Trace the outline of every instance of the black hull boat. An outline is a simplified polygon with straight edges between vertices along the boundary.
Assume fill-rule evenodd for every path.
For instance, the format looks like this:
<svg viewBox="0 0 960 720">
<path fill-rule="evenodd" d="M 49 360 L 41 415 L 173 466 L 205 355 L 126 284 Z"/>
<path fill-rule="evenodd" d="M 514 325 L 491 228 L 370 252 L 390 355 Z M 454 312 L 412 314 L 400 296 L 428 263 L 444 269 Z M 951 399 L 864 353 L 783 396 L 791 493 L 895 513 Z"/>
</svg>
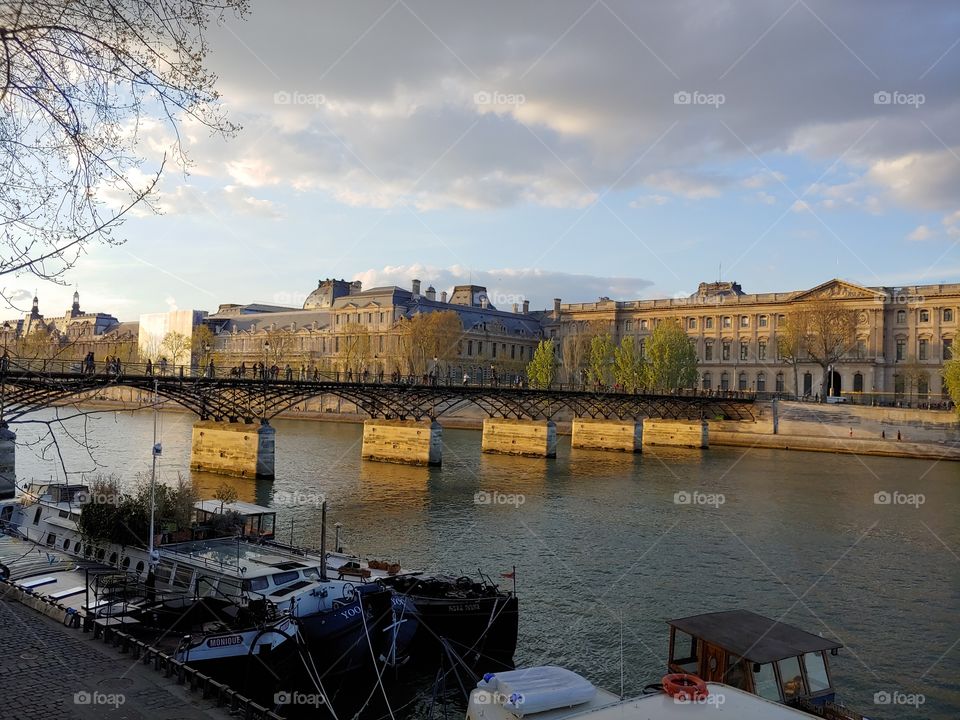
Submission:
<svg viewBox="0 0 960 720">
<path fill-rule="evenodd" d="M 379 580 L 398 594 L 413 601 L 420 629 L 417 636 L 419 642 L 434 648 L 447 647 L 471 665 L 511 667 L 516 648 L 518 631 L 518 601 L 513 593 L 502 591 L 494 584 L 485 581 L 477 582 L 468 577 L 457 578 L 405 576 Z"/>
</svg>

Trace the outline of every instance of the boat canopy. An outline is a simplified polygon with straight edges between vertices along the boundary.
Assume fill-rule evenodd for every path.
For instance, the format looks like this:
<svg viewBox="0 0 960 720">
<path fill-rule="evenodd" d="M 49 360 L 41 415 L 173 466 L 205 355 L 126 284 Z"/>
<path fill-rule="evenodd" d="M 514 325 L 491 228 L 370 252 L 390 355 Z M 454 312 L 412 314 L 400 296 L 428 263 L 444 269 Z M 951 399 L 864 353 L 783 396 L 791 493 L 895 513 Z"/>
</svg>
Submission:
<svg viewBox="0 0 960 720">
<path fill-rule="evenodd" d="M 244 534 L 251 537 L 273 537 L 276 525 L 276 512 L 270 508 L 251 503 L 240 501 L 229 503 L 224 503 L 216 499 L 208 499 L 197 502 L 194 506 L 199 524 L 206 522 L 213 516 L 228 513 L 235 513 L 241 516 L 243 520 Z"/>
<path fill-rule="evenodd" d="M 793 626 L 773 620 L 746 610 L 734 610 L 699 615 L 667 621 L 670 626 L 751 662 L 763 664 L 806 654 L 842 648 L 842 644 L 807 632 Z"/>
</svg>

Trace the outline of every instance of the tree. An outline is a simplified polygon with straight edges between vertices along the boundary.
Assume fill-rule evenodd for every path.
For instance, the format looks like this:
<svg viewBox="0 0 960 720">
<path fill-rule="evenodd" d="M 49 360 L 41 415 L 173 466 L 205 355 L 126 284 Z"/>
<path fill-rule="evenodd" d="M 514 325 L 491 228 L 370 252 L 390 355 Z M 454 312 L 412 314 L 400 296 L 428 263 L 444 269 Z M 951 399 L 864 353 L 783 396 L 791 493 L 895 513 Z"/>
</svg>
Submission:
<svg viewBox="0 0 960 720">
<path fill-rule="evenodd" d="M 295 345 L 295 335 L 289 328 L 275 328 L 267 331 L 265 341 L 270 346 L 266 347 L 266 363 L 268 366 L 275 365 L 282 367 L 289 355 L 293 352 Z"/>
<path fill-rule="evenodd" d="M 449 362 L 459 355 L 459 344 L 463 336 L 463 327 L 458 313 L 454 311 L 440 311 L 438 312 L 419 313 L 403 323 L 400 336 L 401 359 L 406 363 L 408 372 L 419 375 L 427 372 L 428 367 L 434 358 L 442 362 Z"/>
<path fill-rule="evenodd" d="M 807 330 L 803 345 L 804 349 L 811 360 L 822 368 L 821 397 L 825 397 L 827 393 L 829 368 L 854 347 L 856 340 L 857 310 L 840 305 L 834 300 L 815 300 L 798 312 L 806 316 L 803 322 Z"/>
<path fill-rule="evenodd" d="M 594 337 L 608 332 L 609 325 L 601 321 L 594 321 L 581 323 L 575 322 L 569 323 L 568 332 L 563 333 L 560 346 L 562 365 L 566 376 L 565 381 L 572 384 L 581 382 L 586 375 L 590 363 L 591 345 Z"/>
<path fill-rule="evenodd" d="M 214 499 L 220 501 L 220 513 L 223 513 L 224 505 L 228 505 L 232 504 L 238 500 L 238 494 L 235 488 L 224 481 L 218 487 L 213 496 Z"/>
<path fill-rule="evenodd" d="M 799 384 L 799 365 L 805 353 L 808 332 L 808 313 L 802 310 L 787 313 L 784 324 L 777 329 L 777 340 L 778 354 L 790 364 L 793 368 L 795 390 L 794 395 L 798 399 L 800 395 Z"/>
<path fill-rule="evenodd" d="M 527 377 L 531 387 L 539 389 L 548 389 L 553 381 L 556 360 L 553 340 L 541 340 L 534 353 L 533 359 L 527 365 Z"/>
<path fill-rule="evenodd" d="M 612 339 L 608 332 L 592 336 L 590 344 L 590 350 L 588 374 L 588 378 L 591 383 L 600 386 L 608 385 L 611 372 L 611 364 L 613 360 L 613 353 L 614 347 Z"/>
<path fill-rule="evenodd" d="M 371 352 L 371 340 L 369 331 L 360 323 L 351 323 L 346 326 L 344 330 L 345 335 L 341 339 L 341 352 L 347 369 L 352 370 L 359 375 L 370 357 Z"/>
<path fill-rule="evenodd" d="M 182 333 L 174 331 L 170 331 L 164 337 L 161 343 L 161 349 L 165 351 L 173 365 L 177 365 L 182 363 L 189 357 L 190 345 L 190 340 Z"/>
<path fill-rule="evenodd" d="M 948 392 L 957 412 L 960 413 L 960 359 L 954 358 L 945 362 L 942 370 L 943 380 Z"/>
<path fill-rule="evenodd" d="M 639 352 L 633 336 L 627 336 L 621 339 L 620 345 L 614 351 L 613 373 L 615 382 L 628 392 L 635 393 L 643 387 L 644 379 L 644 361 Z"/>
<path fill-rule="evenodd" d="M 697 378 L 697 355 L 694 345 L 677 320 L 664 320 L 656 325 L 646 345 L 645 386 L 657 392 L 667 392 L 686 387 L 693 387 Z"/>
<path fill-rule="evenodd" d="M 215 336 L 209 326 L 205 324 L 199 324 L 194 329 L 191 338 L 190 347 L 192 357 L 198 359 L 200 365 L 205 366 L 209 361 L 213 351 Z"/>
<path fill-rule="evenodd" d="M 108 3 L 65 0 L 38 2 L 0 2 L 0 228 L 0 274 L 26 272 L 55 279 L 73 265 L 86 245 L 93 241 L 118 242 L 111 231 L 154 190 L 163 168 L 140 175 L 140 132 L 160 126 L 172 129 L 176 159 L 186 162 L 179 140 L 179 127 L 187 119 L 229 136 L 237 129 L 220 112 L 214 74 L 204 67 L 209 50 L 206 28 L 230 14 L 243 18 L 248 8 L 247 0 L 130 0 Z"/>
</svg>

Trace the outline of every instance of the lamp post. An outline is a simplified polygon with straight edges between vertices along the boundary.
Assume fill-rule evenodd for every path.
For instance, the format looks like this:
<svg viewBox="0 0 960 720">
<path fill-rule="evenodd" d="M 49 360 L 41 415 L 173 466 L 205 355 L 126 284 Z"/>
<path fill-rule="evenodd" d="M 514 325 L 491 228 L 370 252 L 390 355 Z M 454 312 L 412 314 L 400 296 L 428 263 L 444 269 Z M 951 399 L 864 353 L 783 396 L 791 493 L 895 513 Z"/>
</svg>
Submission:
<svg viewBox="0 0 960 720">
<path fill-rule="evenodd" d="M 263 396 L 263 409 L 261 419 L 261 423 L 265 422 L 266 415 L 267 393 L 266 389 L 267 385 L 267 364 L 270 345 L 269 341 L 265 340 L 263 345 L 264 351 L 264 360 L 262 368 Z"/>
<path fill-rule="evenodd" d="M 207 377 L 211 377 L 212 373 L 209 372 L 210 360 L 210 352 L 211 348 L 208 342 L 204 340 L 203 348 L 203 364 L 204 362 L 203 372 Z"/>
</svg>

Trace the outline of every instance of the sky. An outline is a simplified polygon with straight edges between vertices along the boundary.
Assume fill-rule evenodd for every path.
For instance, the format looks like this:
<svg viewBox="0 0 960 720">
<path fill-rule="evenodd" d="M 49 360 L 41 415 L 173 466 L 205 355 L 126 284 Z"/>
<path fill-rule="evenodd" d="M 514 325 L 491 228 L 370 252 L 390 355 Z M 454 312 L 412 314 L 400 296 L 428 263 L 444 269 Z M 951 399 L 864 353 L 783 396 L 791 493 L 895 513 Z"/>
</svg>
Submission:
<svg viewBox="0 0 960 720">
<path fill-rule="evenodd" d="M 568 302 L 686 296 L 702 281 L 735 280 L 749 293 L 811 288 L 835 276 L 869 286 L 960 282 L 960 6 L 955 2 L 777 0 L 636 2 L 608 0 L 487 1 L 480 3 L 407 0 L 253 0 L 250 18 L 211 29 L 209 64 L 218 74 L 224 109 L 244 129 L 226 140 L 188 122 L 181 129 L 190 167 L 168 164 L 156 202 L 162 213 L 139 212 L 122 227 L 122 246 L 92 246 L 60 287 L 25 276 L 7 280 L 6 291 L 26 305 L 36 289 L 46 315 L 62 314 L 76 285 L 85 310 L 111 312 L 123 321 L 170 308 L 215 310 L 220 303 L 264 302 L 299 305 L 321 278 L 360 279 L 366 287 L 420 280 L 440 291 L 468 281 L 486 285 L 502 309 L 528 298 L 534 309 L 552 307 L 553 297 Z M 146 122 L 140 131 L 145 173 L 156 168 L 173 137 L 168 125 Z"/>
</svg>

